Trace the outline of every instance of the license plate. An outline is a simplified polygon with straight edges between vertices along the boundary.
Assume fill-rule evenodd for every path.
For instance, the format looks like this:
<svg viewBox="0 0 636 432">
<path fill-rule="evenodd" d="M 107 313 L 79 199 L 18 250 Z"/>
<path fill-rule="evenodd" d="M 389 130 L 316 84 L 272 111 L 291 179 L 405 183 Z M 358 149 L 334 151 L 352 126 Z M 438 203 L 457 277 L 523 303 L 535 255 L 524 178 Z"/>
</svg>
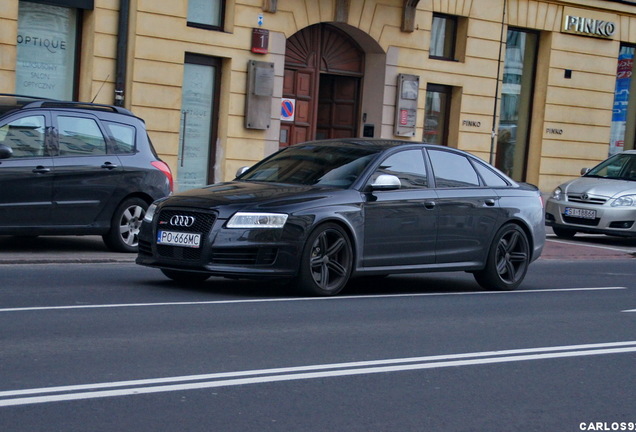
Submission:
<svg viewBox="0 0 636 432">
<path fill-rule="evenodd" d="M 596 217 L 596 211 L 594 210 L 580 209 L 578 208 L 566 207 L 564 213 L 566 216 L 575 217 L 586 219 L 595 219 Z"/>
<path fill-rule="evenodd" d="M 159 231 L 157 237 L 157 244 L 166 245 L 196 248 L 200 247 L 201 234 L 197 233 L 187 233 L 167 231 Z"/>
</svg>

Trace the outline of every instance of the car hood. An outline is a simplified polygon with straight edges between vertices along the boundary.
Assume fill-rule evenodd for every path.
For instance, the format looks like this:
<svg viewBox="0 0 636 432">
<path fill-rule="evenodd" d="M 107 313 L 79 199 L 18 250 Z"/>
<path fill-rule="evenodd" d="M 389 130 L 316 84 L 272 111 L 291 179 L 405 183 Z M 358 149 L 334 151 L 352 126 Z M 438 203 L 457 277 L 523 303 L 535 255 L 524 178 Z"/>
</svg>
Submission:
<svg viewBox="0 0 636 432">
<path fill-rule="evenodd" d="M 227 218 L 237 211 L 245 210 L 256 211 L 274 211 L 291 212 L 297 209 L 312 207 L 326 200 L 339 200 L 334 198 L 339 195 L 347 195 L 355 191 L 348 190 L 310 186 L 273 183 L 236 181 L 230 182 L 220 183 L 176 194 L 161 203 L 162 207 L 167 206 L 190 207 L 213 209 L 219 212 L 219 218 Z"/>
<path fill-rule="evenodd" d="M 563 190 L 566 194 L 581 194 L 586 193 L 593 196 L 612 197 L 629 193 L 633 193 L 636 194 L 636 182 L 624 180 L 610 179 L 587 177 L 582 177 L 566 183 L 561 186 Z"/>
</svg>

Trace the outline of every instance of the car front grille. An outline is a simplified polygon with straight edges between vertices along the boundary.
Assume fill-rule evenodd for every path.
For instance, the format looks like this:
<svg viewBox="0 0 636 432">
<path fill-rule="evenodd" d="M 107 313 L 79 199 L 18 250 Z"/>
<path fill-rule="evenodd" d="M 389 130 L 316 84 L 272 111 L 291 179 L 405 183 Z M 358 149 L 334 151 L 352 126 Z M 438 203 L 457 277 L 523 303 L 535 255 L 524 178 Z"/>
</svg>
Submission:
<svg viewBox="0 0 636 432">
<path fill-rule="evenodd" d="M 576 203 L 582 203 L 594 205 L 602 205 L 606 203 L 607 199 L 604 198 L 588 196 L 584 194 L 568 194 L 568 201 Z"/>
<path fill-rule="evenodd" d="M 171 208 L 166 208 L 161 211 L 158 217 L 158 229 L 163 230 L 169 230 L 187 233 L 197 233 L 201 234 L 201 244 L 199 248 L 195 248 L 163 245 L 157 245 L 157 252 L 159 256 L 167 258 L 192 261 L 197 261 L 201 259 L 203 244 L 209 233 L 216 219 L 216 215 L 211 212 L 193 211 L 189 209 Z M 190 226 L 186 227 L 176 226 L 171 226 L 170 221 L 173 216 L 179 216 L 194 217 L 194 223 Z"/>
</svg>

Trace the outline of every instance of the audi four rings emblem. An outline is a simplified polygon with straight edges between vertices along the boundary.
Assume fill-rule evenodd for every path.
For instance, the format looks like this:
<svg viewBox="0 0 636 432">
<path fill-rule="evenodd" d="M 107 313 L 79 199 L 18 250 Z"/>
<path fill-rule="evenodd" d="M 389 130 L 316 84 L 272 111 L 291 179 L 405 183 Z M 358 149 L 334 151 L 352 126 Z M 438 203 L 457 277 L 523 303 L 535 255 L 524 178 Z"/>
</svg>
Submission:
<svg viewBox="0 0 636 432">
<path fill-rule="evenodd" d="M 170 223 L 172 226 L 185 227 L 190 227 L 194 224 L 195 220 L 195 217 L 191 216 L 177 215 L 170 217 Z"/>
</svg>

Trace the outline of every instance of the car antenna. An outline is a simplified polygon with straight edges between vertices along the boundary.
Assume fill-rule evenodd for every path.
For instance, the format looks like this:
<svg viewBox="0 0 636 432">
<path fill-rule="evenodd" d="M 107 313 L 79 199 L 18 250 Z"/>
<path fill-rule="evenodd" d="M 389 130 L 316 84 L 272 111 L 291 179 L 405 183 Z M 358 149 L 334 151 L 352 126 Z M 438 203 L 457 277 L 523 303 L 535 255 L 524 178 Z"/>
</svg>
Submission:
<svg viewBox="0 0 636 432">
<path fill-rule="evenodd" d="M 91 103 L 94 103 L 96 99 L 101 91 L 105 83 L 108 79 L 110 77 L 110 73 L 104 80 L 101 85 L 98 91 L 94 97 L 91 101 Z"/>
</svg>

